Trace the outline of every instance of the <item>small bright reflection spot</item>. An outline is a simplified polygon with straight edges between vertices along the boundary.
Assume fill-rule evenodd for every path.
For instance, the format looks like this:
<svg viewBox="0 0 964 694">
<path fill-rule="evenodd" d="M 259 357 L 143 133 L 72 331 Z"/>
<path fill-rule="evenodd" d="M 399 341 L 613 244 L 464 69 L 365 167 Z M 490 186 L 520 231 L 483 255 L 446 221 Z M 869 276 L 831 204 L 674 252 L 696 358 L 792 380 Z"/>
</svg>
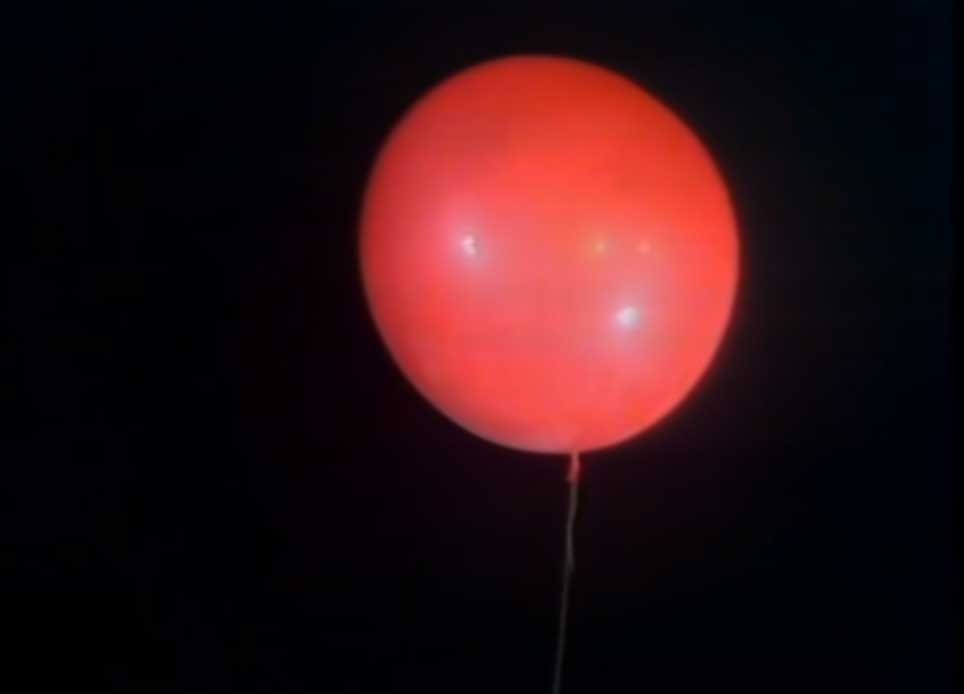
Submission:
<svg viewBox="0 0 964 694">
<path fill-rule="evenodd" d="M 604 239 L 596 239 L 593 244 L 593 250 L 597 255 L 601 255 L 607 252 L 609 246 L 608 242 Z"/>
<path fill-rule="evenodd" d="M 461 248 L 464 254 L 471 257 L 477 256 L 479 252 L 477 238 L 472 234 L 466 234 L 461 240 Z"/>
<path fill-rule="evenodd" d="M 636 247 L 637 252 L 641 254 L 648 254 L 652 249 L 651 244 L 647 241 L 643 240 L 638 243 Z"/>
<path fill-rule="evenodd" d="M 634 306 L 629 305 L 622 308 L 616 313 L 616 321 L 619 326 L 625 328 L 631 328 L 636 326 L 640 320 L 640 314 L 638 309 Z"/>
</svg>

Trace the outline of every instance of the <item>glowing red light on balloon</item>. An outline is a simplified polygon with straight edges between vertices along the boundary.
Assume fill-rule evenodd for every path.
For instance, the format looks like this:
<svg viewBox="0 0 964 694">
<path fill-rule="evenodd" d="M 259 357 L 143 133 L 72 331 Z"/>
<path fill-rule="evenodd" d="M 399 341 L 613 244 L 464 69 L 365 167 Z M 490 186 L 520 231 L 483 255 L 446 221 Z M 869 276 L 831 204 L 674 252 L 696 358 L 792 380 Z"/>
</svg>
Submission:
<svg viewBox="0 0 964 694">
<path fill-rule="evenodd" d="M 570 59 L 545 56 L 520 56 L 489 61 L 453 76 L 421 98 L 394 129 L 379 154 L 366 190 L 360 233 L 361 268 L 366 295 L 378 330 L 403 373 L 431 403 L 467 430 L 499 444 L 539 452 L 585 451 L 616 444 L 650 427 L 680 403 L 708 367 L 729 320 L 738 277 L 738 244 L 735 220 L 726 187 L 710 155 L 694 133 L 664 105 L 634 83 L 601 67 Z"/>
</svg>

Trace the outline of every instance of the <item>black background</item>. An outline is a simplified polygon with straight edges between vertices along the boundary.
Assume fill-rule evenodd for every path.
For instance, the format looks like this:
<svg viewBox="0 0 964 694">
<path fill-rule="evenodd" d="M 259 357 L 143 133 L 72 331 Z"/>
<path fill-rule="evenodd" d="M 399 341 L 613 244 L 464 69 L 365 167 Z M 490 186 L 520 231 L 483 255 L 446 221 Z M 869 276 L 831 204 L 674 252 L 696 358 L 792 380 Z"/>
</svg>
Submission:
<svg viewBox="0 0 964 694">
<path fill-rule="evenodd" d="M 678 411 L 636 442 L 588 456 L 579 524 L 565 692 L 949 692 L 953 580 L 950 527 L 953 400 L 951 356 L 953 113 L 949 3 L 746 4 L 681 2 L 629 5 L 450 7 L 446 10 L 259 8 L 226 2 L 139 10 L 106 6 L 78 23 L 47 18 L 16 40 L 15 73 L 30 99 L 10 99 L 9 110 L 22 119 L 9 148 L 24 161 L 23 194 L 37 233 L 10 233 L 8 379 L 17 402 L 4 485 L 13 541 L 5 593 L 29 615 L 17 639 L 41 648 L 54 668 L 66 646 L 102 681 L 99 692 L 543 692 L 551 680 L 565 496 L 563 460 L 500 449 L 457 429 L 418 397 L 387 357 L 366 314 L 357 270 L 355 225 L 367 172 L 389 128 L 415 99 L 440 80 L 479 60 L 517 52 L 559 53 L 596 61 L 638 80 L 690 123 L 713 152 L 731 188 L 741 225 L 744 271 L 732 326 L 709 376 Z"/>
</svg>

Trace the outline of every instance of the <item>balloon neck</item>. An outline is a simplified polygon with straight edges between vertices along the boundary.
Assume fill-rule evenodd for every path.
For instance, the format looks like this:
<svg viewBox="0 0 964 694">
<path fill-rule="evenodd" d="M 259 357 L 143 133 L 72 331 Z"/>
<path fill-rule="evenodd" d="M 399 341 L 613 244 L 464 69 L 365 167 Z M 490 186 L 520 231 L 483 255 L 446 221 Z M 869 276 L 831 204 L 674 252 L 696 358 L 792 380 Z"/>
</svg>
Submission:
<svg viewBox="0 0 964 694">
<path fill-rule="evenodd" d="M 581 463 L 580 456 L 578 451 L 572 451 L 570 455 L 570 459 L 567 482 L 571 484 L 576 484 L 579 482 L 581 471 Z"/>
</svg>

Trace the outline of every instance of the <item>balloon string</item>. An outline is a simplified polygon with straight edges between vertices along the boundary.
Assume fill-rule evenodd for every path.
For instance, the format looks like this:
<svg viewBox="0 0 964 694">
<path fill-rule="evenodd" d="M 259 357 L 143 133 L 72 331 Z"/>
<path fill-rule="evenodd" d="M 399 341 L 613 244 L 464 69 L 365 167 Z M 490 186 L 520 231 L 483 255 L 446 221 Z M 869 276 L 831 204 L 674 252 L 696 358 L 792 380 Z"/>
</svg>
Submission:
<svg viewBox="0 0 964 694">
<path fill-rule="evenodd" d="M 555 671 L 553 694 L 560 694 L 561 690 L 563 662 L 565 650 L 570 584 L 575 561 L 573 540 L 575 519 L 577 510 L 581 467 L 579 453 L 575 450 L 571 454 L 567 480 L 569 487 L 565 536 L 565 558 L 562 571 L 562 583 Z"/>
</svg>

